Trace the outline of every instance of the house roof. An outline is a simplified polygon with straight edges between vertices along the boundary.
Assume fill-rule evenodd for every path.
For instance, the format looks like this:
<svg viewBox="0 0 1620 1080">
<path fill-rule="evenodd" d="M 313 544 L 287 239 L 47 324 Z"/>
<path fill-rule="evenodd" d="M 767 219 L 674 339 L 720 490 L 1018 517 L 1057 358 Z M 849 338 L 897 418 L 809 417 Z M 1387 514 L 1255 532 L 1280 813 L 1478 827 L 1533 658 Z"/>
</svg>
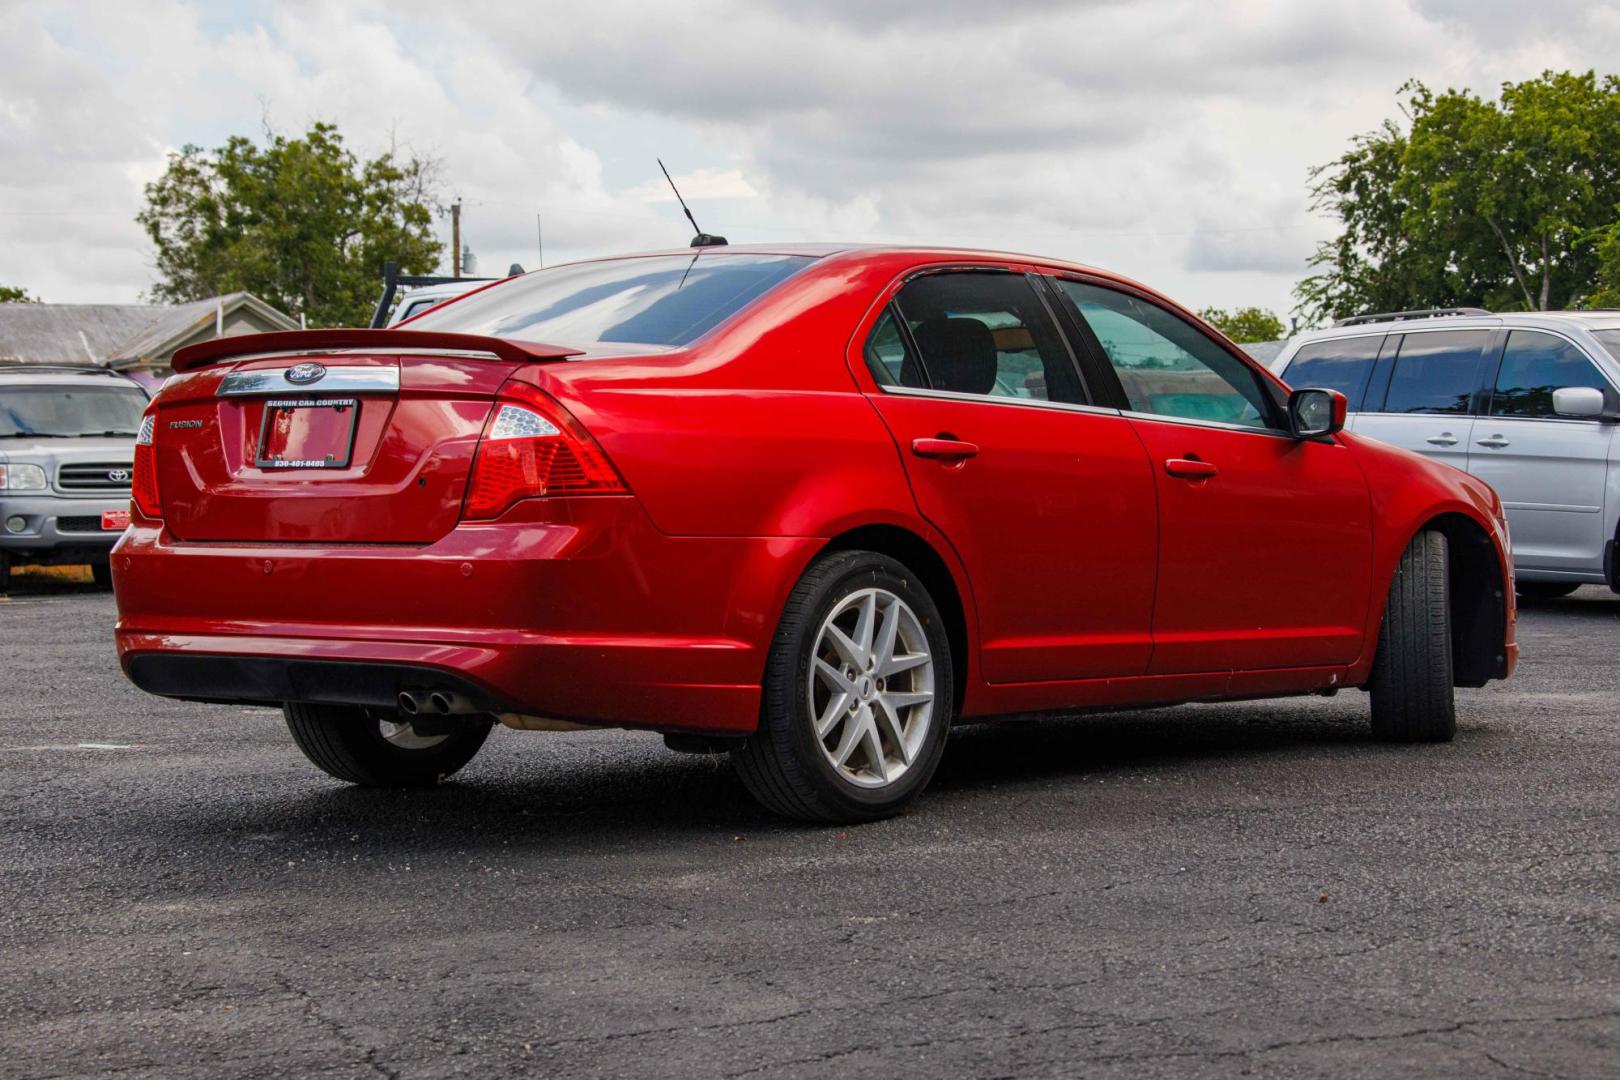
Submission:
<svg viewBox="0 0 1620 1080">
<path fill-rule="evenodd" d="M 249 293 L 238 292 L 178 305 L 0 303 L 0 361 L 77 365 L 122 366 L 167 355 L 191 338 L 211 329 L 222 306 L 227 317 L 244 307 L 274 329 L 297 329 L 297 321 Z"/>
</svg>

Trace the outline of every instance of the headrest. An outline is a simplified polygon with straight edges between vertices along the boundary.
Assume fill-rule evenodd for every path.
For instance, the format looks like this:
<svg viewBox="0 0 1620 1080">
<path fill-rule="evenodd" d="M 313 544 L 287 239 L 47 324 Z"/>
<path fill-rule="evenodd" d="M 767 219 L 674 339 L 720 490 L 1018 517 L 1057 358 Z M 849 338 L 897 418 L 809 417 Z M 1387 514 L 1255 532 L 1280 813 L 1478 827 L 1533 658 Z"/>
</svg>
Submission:
<svg viewBox="0 0 1620 1080">
<path fill-rule="evenodd" d="M 994 386 L 997 370 L 997 353 L 992 332 L 985 324 L 975 319 L 954 317 L 937 317 L 923 322 L 914 329 L 914 337 L 934 389 L 971 394 L 988 394 Z"/>
</svg>

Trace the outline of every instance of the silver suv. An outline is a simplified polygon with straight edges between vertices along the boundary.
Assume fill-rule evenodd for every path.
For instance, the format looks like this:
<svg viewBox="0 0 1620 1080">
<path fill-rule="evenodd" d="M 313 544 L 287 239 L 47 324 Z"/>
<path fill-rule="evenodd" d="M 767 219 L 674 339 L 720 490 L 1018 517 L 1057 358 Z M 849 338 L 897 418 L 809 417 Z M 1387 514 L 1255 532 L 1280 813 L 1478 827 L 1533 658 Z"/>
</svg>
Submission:
<svg viewBox="0 0 1620 1080">
<path fill-rule="evenodd" d="M 1616 549 L 1620 488 L 1620 311 L 1493 314 L 1479 309 L 1444 309 L 1358 316 L 1324 330 L 1302 333 L 1289 342 L 1270 366 L 1292 387 L 1332 387 L 1348 396 L 1352 430 L 1440 460 L 1478 476 L 1498 490 L 1508 512 L 1519 593 L 1532 598 L 1560 597 L 1587 583 L 1605 584 L 1620 593 Z"/>
<path fill-rule="evenodd" d="M 99 584 L 109 584 L 109 551 L 127 524 L 135 436 L 149 397 L 137 383 L 105 370 L 19 365 L 0 367 L 0 593 L 8 587 L 10 566 L 17 564 L 89 563 Z"/>
</svg>

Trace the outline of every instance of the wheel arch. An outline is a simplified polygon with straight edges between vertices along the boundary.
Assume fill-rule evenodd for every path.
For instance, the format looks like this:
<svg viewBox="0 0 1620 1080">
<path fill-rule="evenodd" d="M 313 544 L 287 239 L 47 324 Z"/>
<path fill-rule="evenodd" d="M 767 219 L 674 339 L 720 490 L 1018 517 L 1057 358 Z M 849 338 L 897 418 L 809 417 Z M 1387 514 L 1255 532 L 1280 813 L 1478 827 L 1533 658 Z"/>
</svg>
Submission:
<svg viewBox="0 0 1620 1080">
<path fill-rule="evenodd" d="M 959 712 L 969 683 L 968 669 L 971 661 L 969 603 L 955 571 L 936 547 L 920 534 L 901 526 L 890 524 L 869 524 L 851 528 L 830 538 L 817 556 L 840 551 L 859 550 L 871 551 L 893 558 L 915 572 L 941 611 L 951 652 L 955 701 Z"/>
<path fill-rule="evenodd" d="M 1507 674 L 1507 647 L 1508 582 L 1504 580 L 1501 558 L 1488 529 L 1467 513 L 1449 511 L 1428 518 L 1414 532 L 1408 543 L 1423 531 L 1436 530 L 1446 537 L 1448 548 L 1448 587 L 1453 657 L 1453 680 L 1456 686 L 1477 687 Z"/>
</svg>

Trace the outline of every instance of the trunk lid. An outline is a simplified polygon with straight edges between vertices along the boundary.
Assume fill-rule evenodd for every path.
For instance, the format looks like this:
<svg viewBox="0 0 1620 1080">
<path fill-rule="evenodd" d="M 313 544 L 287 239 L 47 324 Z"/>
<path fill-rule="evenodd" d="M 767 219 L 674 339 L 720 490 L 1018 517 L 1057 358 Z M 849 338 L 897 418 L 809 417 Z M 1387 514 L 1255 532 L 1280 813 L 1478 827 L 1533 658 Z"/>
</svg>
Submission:
<svg viewBox="0 0 1620 1080">
<path fill-rule="evenodd" d="M 396 350 L 330 349 L 322 352 L 255 356 L 218 369 L 207 368 L 180 381 L 159 397 L 154 438 L 159 495 L 167 528 L 181 541 L 426 544 L 441 538 L 457 525 L 478 440 L 499 387 L 527 358 L 441 353 L 418 355 Z"/>
</svg>

